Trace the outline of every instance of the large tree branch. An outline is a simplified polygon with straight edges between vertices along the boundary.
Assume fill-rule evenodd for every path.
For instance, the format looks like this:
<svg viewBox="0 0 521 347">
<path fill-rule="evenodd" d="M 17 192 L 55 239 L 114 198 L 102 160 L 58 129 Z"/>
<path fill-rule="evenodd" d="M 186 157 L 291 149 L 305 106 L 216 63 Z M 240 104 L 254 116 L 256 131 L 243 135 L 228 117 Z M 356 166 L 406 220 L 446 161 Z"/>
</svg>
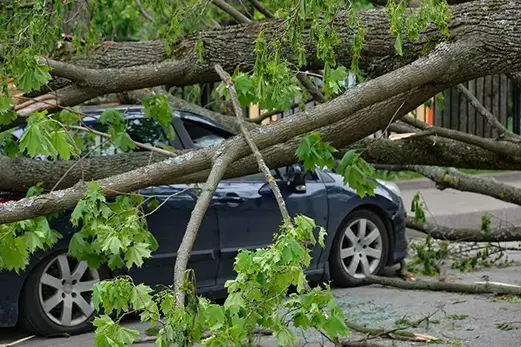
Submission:
<svg viewBox="0 0 521 347">
<path fill-rule="evenodd" d="M 395 165 L 423 165 L 453 167 L 459 168 L 493 170 L 521 170 L 521 160 L 508 158 L 501 154 L 489 151 L 479 147 L 455 140 L 432 136 L 413 140 L 406 139 L 397 141 L 388 139 L 364 139 L 336 153 L 340 159 L 345 152 L 351 149 L 358 149 L 362 151 L 362 155 L 366 161 L 374 164 Z"/>
<path fill-rule="evenodd" d="M 462 84 L 457 84 L 456 88 L 469 102 L 486 120 L 492 128 L 494 128 L 498 133 L 498 138 L 504 138 L 508 140 L 519 139 L 519 137 L 508 130 L 490 111 L 486 109 L 472 93 Z"/>
<path fill-rule="evenodd" d="M 415 171 L 435 182 L 437 187 L 442 190 L 447 188 L 451 188 L 456 190 L 476 193 L 493 197 L 499 200 L 519 205 L 521 205 L 521 188 L 500 182 L 493 178 L 467 174 L 461 172 L 453 168 L 443 169 L 437 166 L 404 165 L 398 166 L 390 166 L 386 169 L 397 171 Z"/>
</svg>

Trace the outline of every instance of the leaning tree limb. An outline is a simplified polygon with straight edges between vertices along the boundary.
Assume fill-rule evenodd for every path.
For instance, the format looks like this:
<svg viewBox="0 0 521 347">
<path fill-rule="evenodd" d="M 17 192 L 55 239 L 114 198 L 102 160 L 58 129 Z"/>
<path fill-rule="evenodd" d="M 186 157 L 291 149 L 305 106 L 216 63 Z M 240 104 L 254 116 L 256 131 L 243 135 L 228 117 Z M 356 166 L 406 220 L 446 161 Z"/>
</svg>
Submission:
<svg viewBox="0 0 521 347">
<path fill-rule="evenodd" d="M 178 250 L 174 267 L 174 292 L 176 300 L 176 307 L 183 307 L 185 303 L 185 293 L 183 289 L 185 278 L 184 274 L 186 270 L 191 251 L 195 242 L 198 231 L 204 217 L 207 209 L 214 195 L 216 189 L 228 165 L 236 159 L 239 151 L 237 147 L 226 148 L 226 146 L 222 146 L 215 151 L 215 156 L 212 161 L 213 165 L 207 180 L 203 187 L 192 212 L 185 232 Z"/>
<path fill-rule="evenodd" d="M 254 141 L 252 139 L 245 125 L 243 112 L 238 100 L 237 92 L 236 92 L 234 84 L 231 78 L 224 70 L 218 63 L 215 67 L 216 71 L 226 85 L 230 92 L 233 109 L 239 125 L 241 134 L 244 137 L 256 160 L 260 170 L 264 175 L 276 199 L 284 223 L 290 222 L 290 216 L 283 197 L 279 188 L 276 182 L 264 160 L 262 155 Z"/>
<path fill-rule="evenodd" d="M 519 140 L 519 136 L 515 134 L 510 131 L 499 121 L 495 115 L 494 115 L 482 105 L 479 101 L 463 84 L 457 84 L 456 88 L 468 101 L 485 119 L 491 127 L 497 131 L 499 138 L 503 138 L 507 140 Z"/>
<path fill-rule="evenodd" d="M 509 286 L 486 282 L 484 283 L 467 284 L 463 283 L 457 283 L 434 281 L 425 281 L 421 280 L 411 281 L 404 281 L 399 279 L 370 275 L 366 280 L 372 283 L 404 289 L 417 290 L 443 291 L 450 292 L 477 294 L 491 294 L 502 295 L 507 294 L 512 295 L 521 296 L 521 287 L 515 286 Z"/>
<path fill-rule="evenodd" d="M 406 219 L 406 227 L 427 234 L 429 234 L 435 239 L 450 241 L 471 242 L 504 242 L 517 241 L 521 240 L 521 227 L 512 226 L 508 227 L 501 227 L 494 229 L 490 232 L 485 231 L 475 228 L 454 228 L 438 225 L 430 221 L 420 222 L 422 221 L 415 221 L 413 217 L 409 216 Z"/>
</svg>

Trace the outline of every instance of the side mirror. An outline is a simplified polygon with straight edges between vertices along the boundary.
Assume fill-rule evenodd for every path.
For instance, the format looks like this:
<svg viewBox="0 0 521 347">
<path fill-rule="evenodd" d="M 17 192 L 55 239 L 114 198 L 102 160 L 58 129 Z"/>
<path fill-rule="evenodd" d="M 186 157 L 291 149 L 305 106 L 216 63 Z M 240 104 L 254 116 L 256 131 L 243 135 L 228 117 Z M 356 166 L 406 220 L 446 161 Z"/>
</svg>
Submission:
<svg viewBox="0 0 521 347">
<path fill-rule="evenodd" d="M 286 167 L 286 175 L 288 180 L 287 183 L 290 191 L 297 193 L 305 193 L 307 189 L 306 188 L 306 174 L 303 168 L 300 164 L 294 164 Z"/>
</svg>

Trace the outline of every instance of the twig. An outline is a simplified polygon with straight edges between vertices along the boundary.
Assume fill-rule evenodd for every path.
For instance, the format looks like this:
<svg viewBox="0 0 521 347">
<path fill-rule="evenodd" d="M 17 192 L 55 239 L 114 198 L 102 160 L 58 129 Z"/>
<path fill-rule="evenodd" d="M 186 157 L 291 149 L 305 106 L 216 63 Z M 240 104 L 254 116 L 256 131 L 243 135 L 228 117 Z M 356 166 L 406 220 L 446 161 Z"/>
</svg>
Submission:
<svg viewBox="0 0 521 347">
<path fill-rule="evenodd" d="M 137 147 L 162 154 L 167 156 L 174 157 L 179 156 L 176 153 L 169 151 L 153 146 L 132 140 L 135 144 Z M 103 132 L 98 131 L 94 129 L 84 126 L 77 126 L 71 125 L 73 126 L 69 126 L 69 128 L 78 130 L 86 132 L 90 132 L 97 135 L 110 139 L 112 139 L 111 135 Z"/>
<path fill-rule="evenodd" d="M 261 328 L 256 328 L 252 331 L 254 335 L 260 335 L 269 336 L 273 334 L 273 331 L 269 329 Z M 134 340 L 133 344 L 137 344 L 153 342 L 157 340 L 157 336 L 149 336 L 147 337 L 139 338 L 135 340 Z M 203 339 L 207 338 L 211 336 L 211 333 L 208 331 L 204 331 L 201 335 L 201 339 Z"/>
<path fill-rule="evenodd" d="M 225 83 L 230 93 L 234 112 L 238 121 L 241 132 L 253 153 L 258 163 L 260 171 L 263 172 L 268 183 L 275 196 L 281 213 L 283 218 L 284 222 L 290 222 L 290 217 L 285 204 L 284 199 L 273 176 L 270 172 L 270 170 L 265 163 L 263 158 L 258 148 L 252 139 L 244 125 L 242 113 L 242 109 L 240 106 L 234 84 L 231 78 L 218 63 L 215 67 L 216 72 Z"/>
<path fill-rule="evenodd" d="M 486 109 L 472 93 L 462 84 L 457 84 L 456 88 L 470 103 L 486 120 L 491 127 L 497 130 L 499 139 L 500 138 L 512 139 L 515 138 L 519 139 L 519 137 L 513 133 L 508 130 L 490 111 Z"/>
<path fill-rule="evenodd" d="M 212 0 L 213 3 L 218 7 L 227 13 L 240 23 L 246 24 L 251 22 L 251 20 L 223 0 Z"/>
<path fill-rule="evenodd" d="M 504 285 L 489 282 L 472 284 L 431 281 L 427 281 L 419 280 L 412 282 L 405 281 L 397 279 L 371 275 L 366 278 L 371 283 L 394 287 L 402 289 L 418 290 L 442 291 L 459 293 L 482 294 L 494 294 L 499 295 L 504 294 L 521 295 L 521 287 Z"/>
<path fill-rule="evenodd" d="M 9 347 L 17 345 L 27 341 L 35 337 L 35 335 L 31 335 L 20 339 L 13 342 L 8 343 L 4 344 L 0 344 L 0 347 Z"/>
<path fill-rule="evenodd" d="M 250 3 L 253 4 L 256 9 L 260 12 L 267 18 L 274 18 L 274 15 L 259 2 L 256 0 L 249 0 Z"/>
<path fill-rule="evenodd" d="M 151 22 L 155 22 L 155 19 L 146 11 L 142 5 L 141 0 L 135 0 L 137 6 L 140 12 L 145 18 Z"/>
<path fill-rule="evenodd" d="M 410 341 L 425 342 L 429 342 L 437 339 L 435 337 L 398 329 L 388 330 L 376 328 L 372 328 L 368 327 L 349 321 L 345 321 L 347 327 L 353 330 L 374 336 L 386 336 L 392 339 L 406 339 Z"/>
</svg>

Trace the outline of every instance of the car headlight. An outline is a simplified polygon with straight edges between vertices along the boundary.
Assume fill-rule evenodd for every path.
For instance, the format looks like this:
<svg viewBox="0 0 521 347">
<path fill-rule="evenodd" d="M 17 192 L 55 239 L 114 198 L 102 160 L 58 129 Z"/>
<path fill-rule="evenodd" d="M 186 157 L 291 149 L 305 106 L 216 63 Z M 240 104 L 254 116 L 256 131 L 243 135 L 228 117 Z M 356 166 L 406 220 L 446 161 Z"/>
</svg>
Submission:
<svg viewBox="0 0 521 347">
<path fill-rule="evenodd" d="M 399 197 L 402 198 L 402 194 L 398 186 L 393 182 L 383 180 L 379 179 L 376 179 L 377 182 L 383 186 L 388 189 Z"/>
</svg>

